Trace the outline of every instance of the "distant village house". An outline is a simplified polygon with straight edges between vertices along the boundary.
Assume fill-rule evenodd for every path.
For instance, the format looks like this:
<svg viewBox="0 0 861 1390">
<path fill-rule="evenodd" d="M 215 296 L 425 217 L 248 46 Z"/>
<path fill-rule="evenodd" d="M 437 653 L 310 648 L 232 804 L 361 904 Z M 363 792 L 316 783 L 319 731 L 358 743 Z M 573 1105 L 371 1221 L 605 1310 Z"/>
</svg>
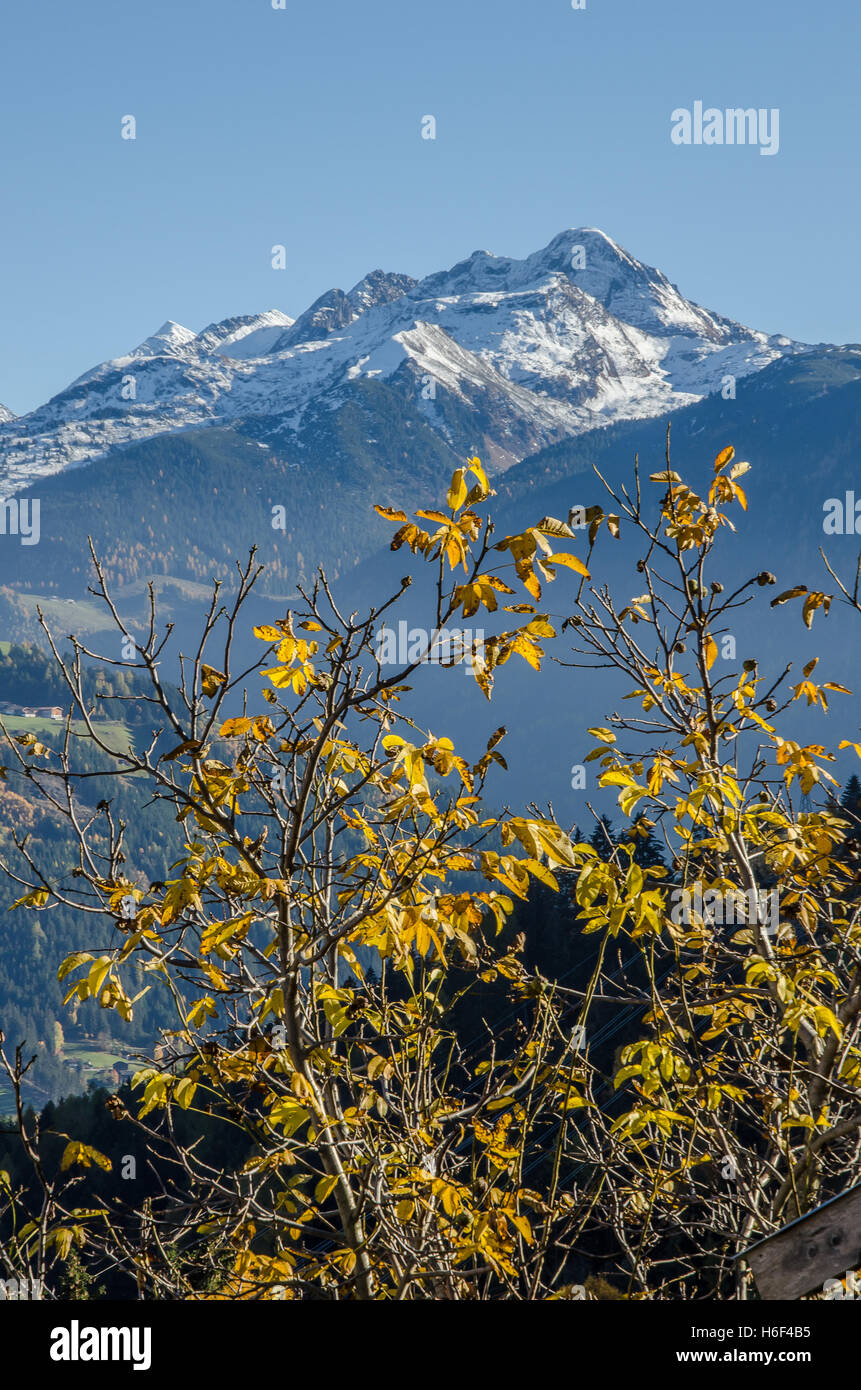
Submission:
<svg viewBox="0 0 861 1390">
<path fill-rule="evenodd" d="M 17 717 L 51 719 L 59 721 L 63 720 L 63 712 L 60 706 L 25 706 L 5 701 L 0 701 L 0 716 L 5 715 Z"/>
</svg>

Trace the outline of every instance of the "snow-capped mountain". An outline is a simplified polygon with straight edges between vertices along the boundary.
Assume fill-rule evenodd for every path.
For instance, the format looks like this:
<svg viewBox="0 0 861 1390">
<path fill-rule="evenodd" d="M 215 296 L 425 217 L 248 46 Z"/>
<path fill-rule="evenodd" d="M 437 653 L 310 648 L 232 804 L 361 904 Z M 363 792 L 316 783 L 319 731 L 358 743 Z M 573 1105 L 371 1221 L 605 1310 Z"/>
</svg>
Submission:
<svg viewBox="0 0 861 1390">
<path fill-rule="evenodd" d="M 113 448 L 165 432 L 242 421 L 262 439 L 299 432 L 311 412 L 339 408 L 350 385 L 360 378 L 380 379 L 411 400 L 434 430 L 456 448 L 467 439 L 496 471 L 549 444 L 614 421 L 655 416 L 719 390 L 727 377 L 740 378 L 804 347 L 783 336 L 768 336 L 693 305 L 659 271 L 642 264 L 597 229 L 573 229 L 556 236 L 545 248 L 520 261 L 479 251 L 450 269 L 421 279 L 374 270 L 347 293 L 334 289 L 321 297 L 295 321 L 277 310 L 213 323 L 198 334 L 170 320 L 131 352 L 91 369 L 45 405 L 18 420 L 0 413 L 0 486 L 7 492 L 26 487 L 39 477 L 86 464 Z"/>
<path fill-rule="evenodd" d="M 0 404 L 0 425 L 11 421 L 17 418 L 14 412 L 13 412 L 1 403 Z"/>
</svg>

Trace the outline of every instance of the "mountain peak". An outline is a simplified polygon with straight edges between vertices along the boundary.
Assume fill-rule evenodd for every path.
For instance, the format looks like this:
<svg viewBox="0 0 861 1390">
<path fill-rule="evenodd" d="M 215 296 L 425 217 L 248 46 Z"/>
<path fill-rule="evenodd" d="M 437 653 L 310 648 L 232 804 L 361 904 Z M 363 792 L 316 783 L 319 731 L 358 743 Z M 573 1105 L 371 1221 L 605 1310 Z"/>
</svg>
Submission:
<svg viewBox="0 0 861 1390">
<path fill-rule="evenodd" d="M 278 339 L 271 350 L 276 352 L 284 350 L 302 342 L 318 342 L 347 327 L 368 310 L 378 306 L 392 303 L 400 299 L 419 282 L 404 274 L 386 272 L 378 268 L 365 276 L 346 294 L 339 288 L 331 289 L 319 297 Z"/>
<path fill-rule="evenodd" d="M 564 274 L 571 283 L 602 304 L 614 317 L 642 331 L 663 336 L 704 336 L 713 341 L 724 339 L 729 331 L 749 335 L 748 331 L 718 315 L 713 315 L 683 296 L 661 271 L 637 259 L 598 227 L 577 227 L 560 232 L 546 246 L 522 263 L 533 270 Z"/>
<path fill-rule="evenodd" d="M 136 347 L 130 355 L 134 357 L 160 355 L 165 353 L 172 354 L 180 353 L 197 335 L 182 325 L 168 318 L 158 330 Z"/>
<path fill-rule="evenodd" d="M 358 313 L 380 304 L 390 303 L 400 298 L 419 282 L 409 275 L 385 272 L 381 269 L 376 269 L 364 277 L 349 291 L 347 298 Z"/>
</svg>

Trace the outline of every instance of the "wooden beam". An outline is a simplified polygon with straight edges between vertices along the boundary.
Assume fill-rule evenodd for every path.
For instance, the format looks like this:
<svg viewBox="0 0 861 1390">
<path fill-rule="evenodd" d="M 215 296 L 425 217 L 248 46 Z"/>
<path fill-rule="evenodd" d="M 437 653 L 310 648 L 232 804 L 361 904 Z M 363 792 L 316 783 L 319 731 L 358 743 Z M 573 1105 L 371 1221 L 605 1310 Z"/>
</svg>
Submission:
<svg viewBox="0 0 861 1390">
<path fill-rule="evenodd" d="M 752 1247 L 739 1257 L 747 1261 L 753 1271 L 759 1293 L 764 1300 L 791 1300 L 821 1289 L 826 1281 L 858 1268 L 861 1263 L 861 1184 L 809 1213 Z"/>
</svg>

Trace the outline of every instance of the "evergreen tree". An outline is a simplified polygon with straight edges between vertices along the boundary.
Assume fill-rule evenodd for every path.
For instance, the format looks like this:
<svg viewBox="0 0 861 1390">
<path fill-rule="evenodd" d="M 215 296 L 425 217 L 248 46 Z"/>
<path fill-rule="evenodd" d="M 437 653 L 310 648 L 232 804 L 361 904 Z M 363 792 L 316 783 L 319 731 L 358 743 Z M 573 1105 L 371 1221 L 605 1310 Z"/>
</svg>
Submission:
<svg viewBox="0 0 861 1390">
<path fill-rule="evenodd" d="M 588 842 L 598 854 L 605 857 L 611 854 L 616 844 L 612 823 L 606 815 L 602 815 L 598 821 Z"/>
<path fill-rule="evenodd" d="M 852 815 L 856 820 L 861 819 L 861 783 L 857 775 L 853 774 L 849 779 L 842 794 L 840 802 L 841 807 Z"/>
<path fill-rule="evenodd" d="M 628 837 L 633 841 L 634 849 L 633 862 L 642 868 L 665 866 L 666 862 L 661 842 L 654 835 L 650 824 L 646 819 L 645 814 L 641 812 L 635 819 Z"/>
</svg>

